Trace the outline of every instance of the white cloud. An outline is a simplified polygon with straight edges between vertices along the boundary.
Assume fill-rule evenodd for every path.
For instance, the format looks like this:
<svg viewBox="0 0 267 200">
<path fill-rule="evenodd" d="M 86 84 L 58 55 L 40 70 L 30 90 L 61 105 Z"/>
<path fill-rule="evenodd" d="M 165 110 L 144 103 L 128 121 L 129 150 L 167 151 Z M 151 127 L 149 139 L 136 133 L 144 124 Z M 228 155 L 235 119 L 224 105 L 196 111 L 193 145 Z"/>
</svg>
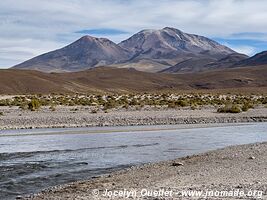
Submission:
<svg viewBox="0 0 267 200">
<path fill-rule="evenodd" d="M 71 42 L 81 35 L 73 33 L 85 29 L 109 28 L 123 30 L 132 33 L 145 28 L 162 28 L 166 26 L 170 26 L 178 28 L 186 32 L 194 33 L 204 35 L 210 37 L 227 37 L 233 34 L 243 32 L 258 32 L 267 33 L 267 2 L 264 0 L 225 0 L 221 1 L 215 0 L 140 0 L 37 0 L 10 0 L 6 1 L 2 0 L 0 4 L 0 66 L 5 65 L 9 66 L 25 60 L 32 56 L 60 47 Z M 117 42 L 127 37 L 129 35 L 114 35 L 109 38 Z"/>
<path fill-rule="evenodd" d="M 257 49 L 255 47 L 249 46 L 243 46 L 245 45 L 241 46 L 233 46 L 229 45 L 229 47 L 236 51 L 236 52 L 245 54 L 250 56 L 254 56 L 252 55 L 256 54 L 257 50 L 256 52 Z"/>
</svg>

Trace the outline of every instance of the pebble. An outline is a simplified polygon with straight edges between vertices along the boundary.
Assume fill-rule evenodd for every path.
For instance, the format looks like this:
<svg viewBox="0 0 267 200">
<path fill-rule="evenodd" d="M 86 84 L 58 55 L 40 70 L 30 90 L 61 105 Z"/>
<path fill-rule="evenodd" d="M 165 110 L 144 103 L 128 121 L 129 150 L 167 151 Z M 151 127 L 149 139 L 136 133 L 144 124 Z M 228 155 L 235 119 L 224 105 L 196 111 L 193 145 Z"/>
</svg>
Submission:
<svg viewBox="0 0 267 200">
<path fill-rule="evenodd" d="M 123 111 L 119 110 L 108 113 L 103 113 L 91 114 L 90 112 L 81 110 L 73 115 L 69 107 L 62 107 L 55 112 L 46 111 L 45 106 L 41 112 L 27 112 L 21 113 L 21 111 L 17 109 L 12 109 L 8 115 L 0 119 L 0 129 L 24 129 L 47 128 L 78 127 L 101 126 L 109 126 L 132 125 L 141 125 L 182 124 L 198 124 L 234 122 L 249 122 L 252 117 L 256 121 L 267 121 L 267 117 L 265 111 L 260 111 L 256 109 L 246 117 L 243 117 L 237 114 L 234 118 L 227 114 L 223 117 L 214 115 L 214 109 L 187 111 L 189 110 L 179 110 L 179 112 L 173 112 L 173 110 L 162 110 L 158 111 L 150 107 L 148 111 Z M 6 112 L 8 108 L 1 108 L 3 112 Z M 19 117 L 20 113 L 24 117 Z M 195 117 L 188 117 L 188 115 L 193 116 Z"/>
<path fill-rule="evenodd" d="M 183 166 L 184 164 L 180 162 L 174 162 L 173 161 L 172 166 Z"/>
</svg>

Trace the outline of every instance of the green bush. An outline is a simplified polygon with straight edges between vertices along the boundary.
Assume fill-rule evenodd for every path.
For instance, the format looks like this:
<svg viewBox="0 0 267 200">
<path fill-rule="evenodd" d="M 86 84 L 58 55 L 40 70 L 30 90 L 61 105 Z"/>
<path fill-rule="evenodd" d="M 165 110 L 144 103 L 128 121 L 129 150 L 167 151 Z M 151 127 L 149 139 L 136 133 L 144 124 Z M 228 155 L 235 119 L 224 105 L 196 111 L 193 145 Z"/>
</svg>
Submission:
<svg viewBox="0 0 267 200">
<path fill-rule="evenodd" d="M 32 111 L 34 111 L 38 110 L 41 106 L 41 105 L 38 99 L 32 99 L 30 103 L 28 103 L 28 109 Z"/>
<path fill-rule="evenodd" d="M 3 116 L 5 114 L 2 112 L 0 112 L 0 116 Z"/>
</svg>

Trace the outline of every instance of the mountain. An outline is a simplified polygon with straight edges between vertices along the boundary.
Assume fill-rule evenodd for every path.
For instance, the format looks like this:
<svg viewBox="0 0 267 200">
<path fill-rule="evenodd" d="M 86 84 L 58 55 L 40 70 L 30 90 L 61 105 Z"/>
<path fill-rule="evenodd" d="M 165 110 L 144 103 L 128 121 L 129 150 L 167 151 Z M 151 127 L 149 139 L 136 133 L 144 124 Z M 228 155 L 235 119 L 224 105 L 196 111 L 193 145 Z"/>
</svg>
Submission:
<svg viewBox="0 0 267 200">
<path fill-rule="evenodd" d="M 47 73 L 31 70 L 20 70 L 12 69 L 0 70 L 0 94 L 34 94 L 63 93 L 110 93 L 149 92 L 190 92 L 200 92 L 204 90 L 208 92 L 216 92 L 220 91 L 225 92 L 249 92 L 266 93 L 267 89 L 267 65 L 256 67 L 247 67 L 192 73 L 182 74 L 151 73 L 138 71 L 134 69 L 121 69 L 110 67 L 99 67 L 88 70 L 78 72 L 58 73 Z"/>
<path fill-rule="evenodd" d="M 181 62 L 180 62 L 173 66 L 163 70 L 160 72 L 171 73 L 176 73 L 191 72 L 195 72 L 202 71 L 204 66 L 205 66 L 210 63 L 216 62 L 218 61 L 214 58 L 196 57 L 191 57 L 193 58 L 189 58 Z"/>
<path fill-rule="evenodd" d="M 182 71 L 191 71 L 192 67 L 197 63 L 200 67 L 212 61 L 215 61 L 235 52 L 229 48 L 225 46 L 221 45 L 216 42 L 205 37 L 196 35 L 190 34 L 185 33 L 177 29 L 167 27 L 160 30 L 144 30 L 139 32 L 128 39 L 119 43 L 119 46 L 127 50 L 132 53 L 131 56 L 132 56 L 128 63 L 131 63 L 131 67 L 133 67 L 143 71 L 161 71 L 175 65 L 179 63 L 183 63 L 183 68 L 187 68 Z M 161 68 L 154 64 L 156 69 L 154 70 L 148 65 L 140 65 L 144 60 L 152 62 L 162 64 Z"/>
<path fill-rule="evenodd" d="M 244 54 L 234 53 L 233 53 L 215 62 L 208 64 L 202 68 L 205 70 L 206 69 L 217 69 L 232 68 L 235 64 L 248 58 L 250 57 Z"/>
<path fill-rule="evenodd" d="M 61 49 L 50 52 L 36 57 L 13 67 L 16 69 L 33 69 L 48 72 L 66 72 L 79 71 L 100 66 L 109 66 L 121 68 L 134 68 L 141 71 L 158 72 L 174 66 L 184 72 L 201 71 L 203 66 L 211 63 L 215 63 L 229 55 L 238 54 L 231 49 L 205 37 L 186 33 L 174 28 L 167 27 L 160 30 L 144 30 L 137 33 L 128 39 L 116 44 L 109 40 L 104 38 L 97 38 L 89 36 L 85 36 L 73 43 Z"/>
<path fill-rule="evenodd" d="M 89 36 L 85 36 L 71 44 L 61 49 L 50 52 L 36 57 L 13 67 L 13 68 L 18 69 L 32 69 L 47 72 L 74 71 L 79 71 L 93 67 L 103 65 L 107 65 L 122 61 L 128 59 L 128 52 L 108 39 L 102 38 L 97 38 Z"/>
<path fill-rule="evenodd" d="M 185 33 L 177 29 L 167 27 L 160 30 L 144 30 L 134 35 L 128 39 L 119 43 L 119 46 L 132 52 L 132 59 L 140 59 L 144 58 L 157 59 L 172 59 L 178 56 L 186 56 L 184 55 L 192 56 L 195 54 L 206 55 L 210 55 L 221 58 L 229 54 L 234 53 L 234 51 L 227 47 L 219 44 L 216 42 L 205 37 L 196 35 L 190 34 Z"/>
<path fill-rule="evenodd" d="M 231 68 L 234 64 L 239 62 L 248 58 L 248 56 L 243 54 L 236 53 L 232 53 L 221 59 L 217 60 L 214 58 L 191 58 L 175 65 L 162 71 L 162 72 L 169 73 L 193 72 L 204 71 L 212 70 L 217 69 L 222 69 Z"/>
<path fill-rule="evenodd" d="M 233 65 L 233 67 L 238 67 L 251 66 L 266 65 L 267 63 L 267 51 L 263 51 L 263 52 L 257 54 L 249 58 L 243 60 Z"/>
</svg>

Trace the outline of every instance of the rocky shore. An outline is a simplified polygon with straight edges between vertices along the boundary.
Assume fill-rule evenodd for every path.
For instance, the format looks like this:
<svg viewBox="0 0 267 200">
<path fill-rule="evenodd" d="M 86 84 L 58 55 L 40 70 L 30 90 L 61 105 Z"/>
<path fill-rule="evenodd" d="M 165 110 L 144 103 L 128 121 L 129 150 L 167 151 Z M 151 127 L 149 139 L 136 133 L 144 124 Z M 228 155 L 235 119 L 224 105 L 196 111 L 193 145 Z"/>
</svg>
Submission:
<svg viewBox="0 0 267 200">
<path fill-rule="evenodd" d="M 32 196 L 25 197 L 22 199 L 33 200 L 93 200 L 116 199 L 128 199 L 125 195 L 131 196 L 130 199 L 148 199 L 152 200 L 161 199 L 229 199 L 267 199 L 267 143 L 257 144 L 234 146 L 197 155 L 190 156 L 170 161 L 153 164 L 148 164 L 134 167 L 111 174 L 95 178 L 91 180 L 76 182 L 71 184 L 54 187 Z M 188 196 L 190 191 L 203 191 L 197 196 Z M 117 191 L 121 191 L 122 196 L 118 195 Z M 204 197 L 206 193 L 208 191 L 208 196 Z"/>
<path fill-rule="evenodd" d="M 53 111 L 47 107 L 43 107 L 38 111 L 34 111 L 22 110 L 17 107 L 0 107 L 0 113 L 3 113 L 0 117 L 0 130 L 7 129 L 21 129 L 44 128 L 86 127 L 103 126 L 120 126 L 143 125 L 158 125 L 189 124 L 223 123 L 248 122 L 267 122 L 267 108 L 263 107 L 259 107 L 240 113 L 233 114 L 229 113 L 217 113 L 215 107 L 205 107 L 193 110 L 189 108 L 172 109 L 156 107 L 150 108 L 152 107 L 122 109 L 110 110 L 106 112 L 89 107 L 83 106 L 74 106 L 70 107 L 66 106 L 59 106 Z"/>
</svg>

